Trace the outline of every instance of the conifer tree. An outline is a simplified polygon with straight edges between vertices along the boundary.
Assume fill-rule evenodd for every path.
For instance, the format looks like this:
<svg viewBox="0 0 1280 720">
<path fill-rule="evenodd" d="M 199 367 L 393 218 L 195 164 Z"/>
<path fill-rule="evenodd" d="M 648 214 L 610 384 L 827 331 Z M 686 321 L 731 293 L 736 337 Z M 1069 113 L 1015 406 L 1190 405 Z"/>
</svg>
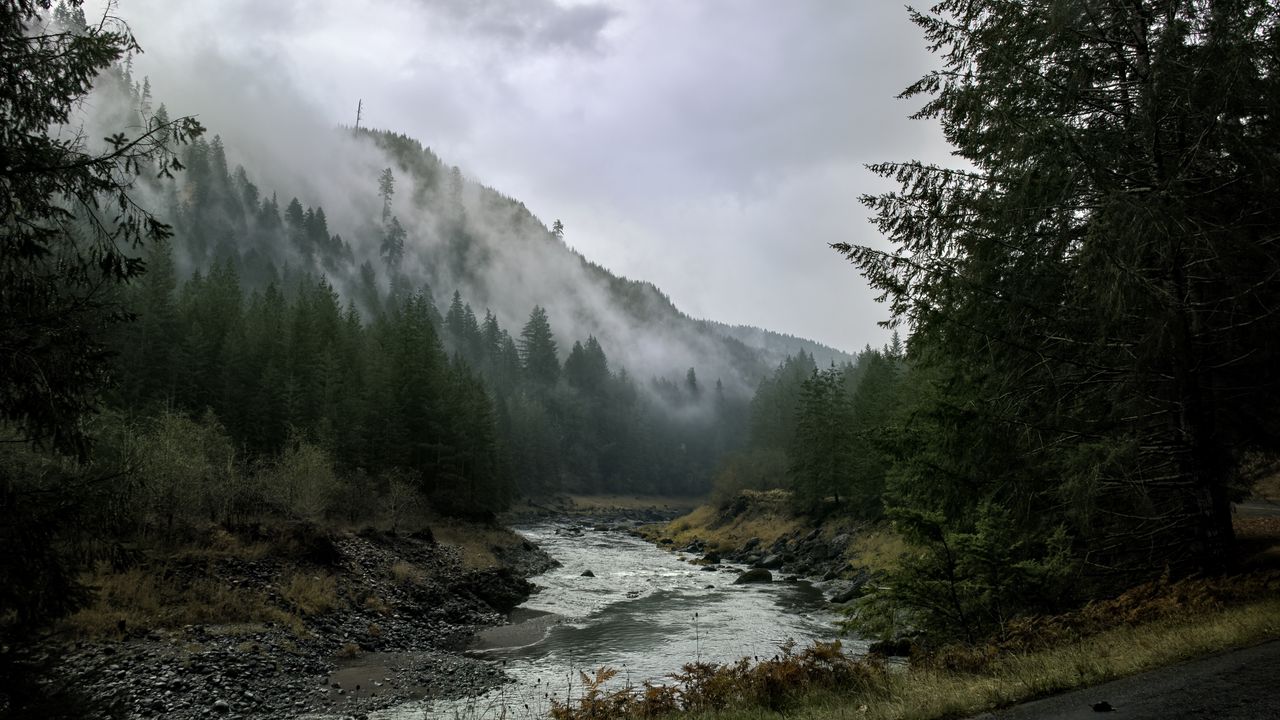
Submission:
<svg viewBox="0 0 1280 720">
<path fill-rule="evenodd" d="M 542 386 L 553 386 L 559 378 L 560 366 L 556 351 L 556 345 L 545 309 L 536 305 L 521 332 L 521 339 L 519 348 L 522 367 L 527 376 L 535 383 Z"/>
<path fill-rule="evenodd" d="M 893 251 L 839 245 L 890 303 L 894 321 L 912 327 L 907 355 L 932 377 L 933 392 L 920 394 L 917 416 L 932 429 L 901 466 L 903 509 L 947 519 L 942 531 L 973 532 L 978 506 L 1010 508 L 1006 524 L 1037 548 L 1060 527 L 1072 538 L 1074 553 L 1090 576 L 1222 569 L 1232 546 L 1229 493 L 1246 452 L 1280 447 L 1276 337 L 1280 330 L 1280 210 L 1273 198 L 1280 183 L 1280 56 L 1276 49 L 1277 8 L 1265 0 L 1213 3 L 1142 0 L 1127 3 L 981 2 L 948 0 L 913 16 L 944 65 L 908 88 L 904 96 L 927 98 L 917 117 L 936 119 L 967 168 L 950 169 L 913 162 L 879 164 L 872 169 L 900 185 L 897 191 L 865 198 Z"/>
</svg>

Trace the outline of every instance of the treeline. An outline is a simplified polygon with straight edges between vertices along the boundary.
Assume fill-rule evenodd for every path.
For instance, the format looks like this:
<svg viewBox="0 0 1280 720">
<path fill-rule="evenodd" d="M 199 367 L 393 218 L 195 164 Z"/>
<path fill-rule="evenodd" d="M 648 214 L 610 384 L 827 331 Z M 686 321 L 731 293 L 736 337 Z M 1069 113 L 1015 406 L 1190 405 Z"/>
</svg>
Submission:
<svg viewBox="0 0 1280 720">
<path fill-rule="evenodd" d="M 653 377 L 644 388 L 623 369 L 614 370 L 595 336 L 574 342 L 563 362 L 546 311 L 536 306 L 515 340 L 488 310 L 481 321 L 456 291 L 444 318 L 446 344 L 460 361 L 479 370 L 495 398 L 499 431 L 522 491 L 537 495 L 565 491 L 587 493 L 696 494 L 707 492 L 712 471 L 722 455 L 742 442 L 733 422 L 745 403 L 726 396 L 721 382 L 705 388 L 691 367 L 679 381 Z"/>
<path fill-rule="evenodd" d="M 153 243 L 148 254 L 148 272 L 126 291 L 125 306 L 137 312 L 138 321 L 122 326 L 115 347 L 117 384 L 113 403 L 133 418 L 174 410 L 196 418 L 210 410 L 238 449 L 254 458 L 283 453 L 292 441 L 305 440 L 325 449 L 345 476 L 404 473 L 425 496 L 445 511 L 482 513 L 502 510 L 515 493 L 511 472 L 499 453 L 493 406 L 479 378 L 467 366 L 449 361 L 436 334 L 437 312 L 422 292 L 387 300 L 385 311 L 366 323 L 352 305 L 343 306 L 334 290 L 322 279 L 299 275 L 289 288 L 269 283 L 265 290 L 243 293 L 234 261 L 217 262 L 207 275 L 196 272 L 179 287 L 167 242 Z"/>
<path fill-rule="evenodd" d="M 1159 0 L 1063 7 L 956 0 L 912 15 L 944 65 L 906 90 L 926 103 L 918 116 L 937 120 L 967 168 L 951 169 L 911 161 L 874 166 L 897 190 L 863 198 L 892 249 L 837 245 L 890 304 L 893 324 L 911 328 L 904 359 L 891 358 L 898 380 L 869 386 L 871 365 L 856 391 L 847 385 L 852 369 L 783 368 L 756 405 L 780 406 L 772 417 L 795 424 L 763 435 L 794 439 L 784 452 L 801 503 L 832 502 L 871 518 L 882 510 L 914 545 L 897 572 L 861 604 L 857 621 L 865 631 L 925 633 L 934 639 L 976 639 L 1027 613 L 1054 612 L 1162 574 L 1222 573 L 1236 563 L 1231 504 L 1280 456 L 1280 345 L 1280 206 L 1274 201 L 1280 184 L 1280 56 L 1275 42 L 1280 15 L 1268 1 L 1198 4 Z M 863 403 L 880 430 L 860 425 Z"/>
<path fill-rule="evenodd" d="M 905 375 L 903 348 L 896 334 L 890 344 L 881 349 L 866 347 L 853 362 L 819 368 L 810 354 L 802 353 L 787 358 L 758 388 L 747 409 L 747 438 L 743 448 L 728 457 L 716 475 L 714 488 L 717 501 L 728 501 L 742 489 L 763 490 L 781 488 L 791 491 L 796 511 L 820 518 L 835 514 L 866 520 L 879 520 L 884 514 L 884 494 L 890 461 L 890 431 L 906 389 L 902 386 Z"/>
</svg>

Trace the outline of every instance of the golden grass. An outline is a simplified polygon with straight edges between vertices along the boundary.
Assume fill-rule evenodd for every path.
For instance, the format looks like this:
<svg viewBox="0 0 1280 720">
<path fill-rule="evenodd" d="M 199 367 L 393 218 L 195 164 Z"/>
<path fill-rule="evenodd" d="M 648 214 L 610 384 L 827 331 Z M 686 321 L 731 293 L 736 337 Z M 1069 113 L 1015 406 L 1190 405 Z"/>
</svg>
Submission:
<svg viewBox="0 0 1280 720">
<path fill-rule="evenodd" d="M 390 615 L 392 611 L 391 606 L 382 597 L 371 594 L 365 597 L 362 604 L 367 609 L 382 615 Z"/>
<path fill-rule="evenodd" d="M 845 557 L 856 567 L 879 573 L 888 572 L 896 569 L 901 559 L 908 552 L 909 547 L 904 538 L 885 524 L 854 531 L 851 542 L 845 553 Z"/>
<path fill-rule="evenodd" d="M 401 585 L 420 585 L 424 583 L 426 579 L 426 573 L 422 568 L 412 563 L 403 561 L 399 561 L 390 566 L 390 574 L 397 583 Z"/>
<path fill-rule="evenodd" d="M 1280 638 L 1280 598 L 1258 601 L 1203 615 L 1163 620 L 1140 626 L 1114 628 L 1075 643 L 997 658 L 982 672 L 968 673 L 921 668 L 885 673 L 881 684 L 856 695 L 823 690 L 808 694 L 797 704 L 785 709 L 786 719 L 834 720 L 851 716 L 873 720 L 931 720 L 966 717 L 1055 693 L 1088 686 L 1190 659 Z M 721 720 L 780 718 L 785 715 L 758 707 L 740 707 L 709 714 L 686 714 L 678 716 L 689 720 L 706 717 Z"/>
<path fill-rule="evenodd" d="M 211 579 L 199 579 L 186 583 L 154 574 L 143 568 L 133 568 L 122 572 L 100 570 L 83 580 L 97 592 L 94 601 L 67 619 L 64 626 L 74 635 L 93 638 L 119 636 L 123 632 L 169 629 L 191 624 L 225 624 L 246 623 L 252 626 L 267 622 L 280 623 L 301 634 L 302 627 L 298 618 L 271 604 L 264 593 L 236 587 Z"/>
<path fill-rule="evenodd" d="M 724 512 L 712 505 L 701 505 L 691 512 L 664 525 L 649 526 L 641 531 L 650 540 L 670 539 L 675 547 L 679 547 L 695 540 L 702 540 L 708 548 L 723 552 L 740 547 L 752 538 L 759 538 L 763 547 L 771 545 L 780 537 L 798 531 L 804 527 L 802 520 L 792 515 L 785 496 L 774 493 L 747 492 L 753 501 L 745 512 L 727 519 Z"/>
<path fill-rule="evenodd" d="M 481 570 L 494 568 L 499 564 L 492 549 L 514 547 L 524 542 L 523 538 L 507 528 L 469 523 L 456 520 L 442 520 L 432 524 L 432 532 L 438 543 L 455 547 L 460 551 L 463 566 L 471 570 Z"/>
<path fill-rule="evenodd" d="M 327 613 L 344 605 L 339 595 L 335 578 L 329 574 L 310 572 L 296 572 L 289 575 L 279 588 L 282 597 L 301 614 L 305 616 L 312 616 Z"/>
</svg>

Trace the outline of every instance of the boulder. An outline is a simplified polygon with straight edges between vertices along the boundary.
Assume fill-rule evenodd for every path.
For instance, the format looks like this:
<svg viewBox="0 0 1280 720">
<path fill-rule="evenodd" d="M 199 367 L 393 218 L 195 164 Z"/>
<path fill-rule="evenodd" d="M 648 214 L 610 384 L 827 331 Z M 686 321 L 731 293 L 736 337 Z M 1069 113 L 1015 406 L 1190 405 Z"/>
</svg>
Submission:
<svg viewBox="0 0 1280 720">
<path fill-rule="evenodd" d="M 593 571 L 589 569 L 582 571 L 580 577 L 595 577 Z"/>
<path fill-rule="evenodd" d="M 772 574 L 769 570 L 762 568 L 756 568 L 745 571 L 734 580 L 734 584 L 764 583 L 768 583 L 772 582 Z"/>
<path fill-rule="evenodd" d="M 759 563 L 759 567 L 767 569 L 776 569 L 780 567 L 784 564 L 784 559 L 782 555 L 777 553 L 773 553 L 764 557 Z"/>
<path fill-rule="evenodd" d="M 485 603 L 500 613 L 507 613 L 528 598 L 535 586 L 505 567 L 471 572 L 452 585 L 453 592 L 460 594 L 467 594 Z"/>
</svg>

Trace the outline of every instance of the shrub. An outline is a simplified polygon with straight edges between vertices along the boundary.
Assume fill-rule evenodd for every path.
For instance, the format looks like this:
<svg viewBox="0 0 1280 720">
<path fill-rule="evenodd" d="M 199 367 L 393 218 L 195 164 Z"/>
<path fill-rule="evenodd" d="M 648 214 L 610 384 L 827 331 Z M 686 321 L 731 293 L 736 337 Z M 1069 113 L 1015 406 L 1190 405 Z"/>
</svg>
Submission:
<svg viewBox="0 0 1280 720">
<path fill-rule="evenodd" d="M 610 692 L 604 686 L 619 673 L 611 668 L 600 668 L 592 677 L 580 672 L 584 690 L 577 702 L 553 700 L 551 713 L 555 720 L 604 720 L 612 718 L 646 718 L 679 712 L 716 712 L 734 707 L 753 706 L 781 712 L 806 694 L 821 690 L 868 695 L 883 687 L 884 669 L 877 662 L 852 658 L 844 654 L 838 643 L 817 643 L 796 654 L 793 643 L 785 644 L 778 655 L 760 662 L 746 658 L 731 664 L 690 663 L 672 677 L 673 683 L 666 685 L 647 683 L 638 688 L 629 686 Z"/>
<path fill-rule="evenodd" d="M 278 460 L 265 471 L 265 484 L 269 491 L 277 496 L 286 512 L 301 519 L 318 520 L 323 518 L 331 506 L 341 487 L 328 454 L 321 448 L 299 437 L 293 436 Z"/>
<path fill-rule="evenodd" d="M 336 581 L 332 575 L 300 572 L 292 574 L 280 588 L 281 596 L 302 615 L 309 616 L 323 614 L 340 607 L 342 603 L 337 591 Z"/>
</svg>

